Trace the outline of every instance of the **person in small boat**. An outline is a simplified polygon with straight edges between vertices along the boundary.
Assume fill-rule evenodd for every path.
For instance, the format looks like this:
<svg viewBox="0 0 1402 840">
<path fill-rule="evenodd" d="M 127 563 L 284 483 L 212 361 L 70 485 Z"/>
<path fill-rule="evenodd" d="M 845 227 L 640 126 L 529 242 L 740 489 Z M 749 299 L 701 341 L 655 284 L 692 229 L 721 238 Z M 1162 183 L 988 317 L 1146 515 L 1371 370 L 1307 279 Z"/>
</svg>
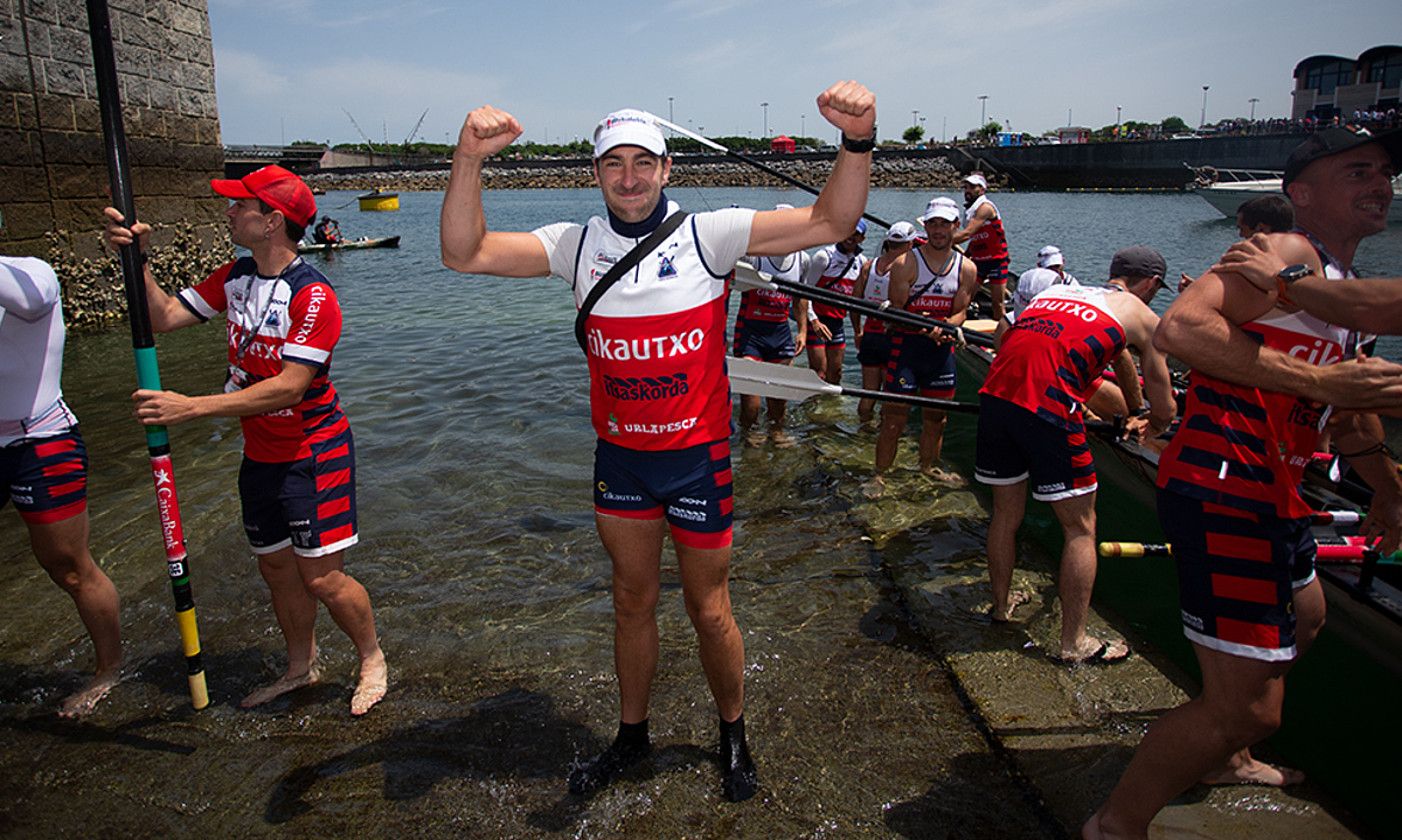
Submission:
<svg viewBox="0 0 1402 840">
<path fill-rule="evenodd" d="M 1005 318 L 997 323 L 995 330 L 995 339 L 1000 340 L 1022 311 L 1036 295 L 1053 285 L 1074 284 L 1080 282 L 1065 269 L 1065 258 L 1061 249 L 1054 245 L 1046 245 L 1038 251 L 1036 267 L 1025 272 L 1019 276 L 1012 295 L 1012 311 L 1006 314 Z"/>
<path fill-rule="evenodd" d="M 747 289 L 742 293 L 735 321 L 734 356 L 787 365 L 806 345 L 808 330 L 808 306 L 806 301 L 798 300 L 779 289 Z M 758 271 L 794 283 L 800 282 L 810 259 L 806 252 L 798 251 L 782 257 L 750 256 L 750 261 Z M 747 394 L 740 397 L 739 424 L 742 438 L 747 446 L 760 446 L 766 438 L 763 428 L 758 426 L 762 397 Z M 781 399 L 769 398 L 765 401 L 769 427 L 768 438 L 777 448 L 794 447 L 795 441 L 783 428 L 787 402 Z M 775 210 L 793 209 L 792 205 L 781 203 L 776 205 Z M 797 337 L 788 325 L 791 319 L 797 323 Z"/>
<path fill-rule="evenodd" d="M 336 244 L 343 241 L 338 222 L 328 216 L 323 216 L 313 230 L 313 239 L 316 244 Z"/>
<path fill-rule="evenodd" d="M 25 257 L 0 257 L 0 508 L 12 501 L 28 531 L 32 553 L 51 580 L 69 595 L 95 648 L 95 676 L 60 704 L 61 717 L 80 717 L 91 712 L 119 681 L 122 656 L 118 592 L 90 554 L 87 497 L 88 460 L 77 418 L 64 402 L 60 384 L 66 333 L 63 319 L 60 284 L 52 268 L 40 259 Z"/>
<path fill-rule="evenodd" d="M 878 257 L 864 264 L 853 293 L 856 297 L 878 305 L 887 304 L 891 269 L 897 260 L 912 249 L 920 241 L 918 231 L 910 222 L 901 221 L 893 224 L 884 237 Z M 881 319 L 869 316 L 861 322 L 861 328 L 855 335 L 862 374 L 862 388 L 866 390 L 880 390 L 891 355 L 891 333 Z M 863 396 L 858 403 L 858 419 L 865 426 L 873 422 L 876 399 Z"/>
<path fill-rule="evenodd" d="M 954 245 L 966 243 L 966 255 L 975 262 L 980 282 L 986 285 L 992 302 L 991 315 L 995 321 L 1004 318 L 1009 261 L 1007 236 L 999 209 L 987 198 L 988 182 L 982 172 L 974 172 L 963 179 L 963 191 L 965 199 L 964 225 L 954 233 Z"/>
<path fill-rule="evenodd" d="M 212 189 L 231 201 L 226 213 L 232 242 L 252 252 L 216 269 L 208 278 L 174 296 L 157 284 L 147 261 L 143 276 L 153 330 L 160 333 L 201 324 L 223 312 L 227 316 L 227 377 L 221 393 L 192 397 L 172 391 L 137 390 L 133 396 L 137 420 L 148 425 L 171 425 L 207 417 L 239 417 L 244 440 L 238 483 L 244 529 L 269 592 L 274 614 L 286 644 L 288 661 L 283 676 L 243 697 L 241 707 L 252 708 L 320 679 L 314 628 L 319 602 L 356 647 L 360 665 L 349 711 L 357 716 L 367 713 L 386 694 L 388 670 L 378 639 L 370 599 L 364 587 L 344 570 L 344 552 L 358 542 L 355 496 L 355 454 L 351 428 L 330 379 L 330 360 L 341 335 L 341 311 L 334 291 L 321 273 L 297 255 L 297 246 L 317 209 L 307 184 L 289 170 L 271 164 L 237 180 L 213 179 Z M 103 239 L 112 250 L 134 243 L 145 253 L 151 227 L 140 222 L 127 229 L 120 211 L 106 207 Z"/>
<path fill-rule="evenodd" d="M 1333 406 L 1402 408 L 1402 367 L 1378 360 L 1355 358 L 1356 335 L 1346 328 L 1293 309 L 1239 277 L 1214 269 L 1195 282 L 1166 312 L 1155 343 L 1193 367 L 1184 419 L 1158 466 L 1159 517 L 1177 558 L 1183 631 L 1192 643 L 1202 674 L 1202 693 L 1163 715 L 1149 729 L 1110 797 L 1081 828 L 1084 838 L 1145 838 L 1152 820 L 1167 803 L 1200 780 L 1284 783 L 1282 771 L 1251 759 L 1248 749 L 1280 727 L 1287 674 L 1320 632 L 1325 618 L 1325 596 L 1314 571 L 1315 543 L 1309 529 L 1310 506 L 1299 493 L 1300 478 Z M 1353 262 L 1359 242 L 1386 229 L 1392 179 L 1402 158 L 1402 137 L 1326 128 L 1294 148 L 1284 168 L 1283 187 L 1295 211 L 1296 233 L 1267 235 L 1287 266 L 1278 276 L 1282 287 L 1314 274 L 1340 286 L 1354 284 Z M 1376 416 L 1355 414 L 1332 426 L 1336 446 L 1375 492 L 1364 530 L 1387 553 L 1402 542 L 1402 476 L 1382 446 Z"/>
<path fill-rule="evenodd" d="M 980 390 L 980 408 L 976 449 L 976 479 L 993 489 L 993 510 L 987 545 L 992 600 L 991 619 L 1006 623 L 1026 596 L 1011 589 L 1017 531 L 1023 519 L 1029 482 L 1033 498 L 1049 503 L 1064 533 L 1058 585 L 1062 615 L 1058 660 L 1069 663 L 1123 661 L 1131 652 L 1123 640 L 1100 639 L 1087 634 L 1086 624 L 1096 570 L 1096 474 L 1080 407 L 1095 393 L 1101 372 L 1131 346 L 1139 352 L 1150 405 L 1148 416 L 1130 421 L 1130 434 L 1156 436 L 1166 431 L 1177 413 L 1165 356 L 1152 345 L 1158 317 L 1147 305 L 1161 287 L 1166 266 L 1160 253 L 1142 245 L 1116 251 L 1106 287 L 1057 284 L 1035 297 L 1008 333 Z"/>
<path fill-rule="evenodd" d="M 959 211 L 952 199 L 937 197 L 928 203 L 926 213 L 918 219 L 925 226 L 926 242 L 897 258 L 891 266 L 888 296 L 891 307 L 944 321 L 956 327 L 964 323 L 978 280 L 975 265 L 953 247 L 953 234 L 958 227 Z M 883 386 L 884 391 L 950 400 L 956 391 L 955 338 L 949 331 L 923 332 L 899 326 L 891 327 L 891 356 Z M 863 489 L 869 497 L 879 497 L 884 490 L 885 475 L 894 462 L 900 439 L 908 423 L 909 405 L 890 402 L 883 404 L 875 454 L 875 473 Z M 965 479 L 940 467 L 946 411 L 923 407 L 918 459 L 922 473 L 951 486 L 963 486 Z"/>
<path fill-rule="evenodd" d="M 758 774 L 744 735 L 744 644 L 732 612 L 729 589 L 733 512 L 730 458 L 731 405 L 725 364 L 727 300 L 732 270 L 744 254 L 779 257 L 851 235 L 866 204 L 875 131 L 875 97 L 859 83 L 838 82 L 817 97 L 819 112 L 844 135 L 829 178 L 813 206 L 769 211 L 729 208 L 693 214 L 669 233 L 583 315 L 593 423 L 597 438 L 593 484 L 596 528 L 611 561 L 614 620 L 614 665 L 618 683 L 620 723 L 613 743 L 568 774 L 571 794 L 591 796 L 650 755 L 648 700 L 660 653 L 655 609 L 661 592 L 660 561 L 669 531 L 677 554 L 683 599 L 697 637 L 701 663 L 718 712 L 722 795 L 731 802 L 748 799 L 758 791 Z M 522 135 L 522 125 L 506 111 L 486 105 L 467 114 L 455 150 L 440 223 L 443 265 L 466 274 L 529 278 L 551 275 L 565 279 L 579 308 L 618 262 L 681 210 L 663 194 L 673 166 L 661 128 L 650 114 L 630 109 L 612 112 L 594 132 L 594 172 L 606 210 L 583 225 L 563 222 L 522 233 L 489 230 L 482 206 L 482 164 Z M 648 381 L 664 377 L 669 387 L 653 387 Z"/>
<path fill-rule="evenodd" d="M 814 301 L 810 303 L 810 322 L 807 348 L 809 366 L 829 383 L 840 383 L 847 343 L 845 320 L 850 317 L 855 335 L 859 322 L 859 314 L 831 304 Z M 866 259 L 861 250 L 867 228 L 865 220 L 859 218 L 854 229 L 845 239 L 820 249 L 813 254 L 804 277 L 804 282 L 817 288 L 851 296 Z"/>
</svg>

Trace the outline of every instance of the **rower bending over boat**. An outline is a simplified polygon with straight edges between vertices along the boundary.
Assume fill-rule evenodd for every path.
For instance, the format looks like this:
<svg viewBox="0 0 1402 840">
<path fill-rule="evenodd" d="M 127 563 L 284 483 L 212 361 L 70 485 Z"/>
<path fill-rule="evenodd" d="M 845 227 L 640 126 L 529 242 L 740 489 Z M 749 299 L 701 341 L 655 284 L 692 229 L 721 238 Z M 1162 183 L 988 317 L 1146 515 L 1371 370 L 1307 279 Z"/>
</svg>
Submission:
<svg viewBox="0 0 1402 840">
<path fill-rule="evenodd" d="M 1279 305 L 1277 299 L 1214 269 L 1195 282 L 1167 311 L 1155 343 L 1193 366 L 1184 420 L 1158 465 L 1159 517 L 1177 558 L 1184 633 L 1192 642 L 1202 673 L 1202 692 L 1153 723 L 1110 797 L 1082 828 L 1083 837 L 1147 838 L 1150 821 L 1170 801 L 1199 780 L 1251 779 L 1268 768 L 1251 758 L 1247 749 L 1279 728 L 1287 673 L 1323 627 L 1326 600 L 1314 571 L 1316 548 L 1309 530 L 1310 506 L 1300 497 L 1299 483 L 1330 409 L 1329 404 L 1402 406 L 1402 367 L 1375 360 L 1352 360 L 1356 338 L 1345 328 Z M 1352 263 L 1360 240 L 1384 230 L 1391 197 L 1390 180 L 1402 155 L 1402 135 L 1385 138 L 1332 128 L 1313 135 L 1291 152 L 1283 182 L 1294 206 L 1299 234 L 1271 235 L 1272 244 L 1291 266 L 1280 276 L 1284 284 L 1313 273 L 1339 285 L 1352 284 Z M 1380 539 L 1384 553 L 1396 549 L 1402 536 L 1402 478 L 1365 423 L 1353 423 L 1336 433 L 1335 443 L 1375 491 L 1364 533 Z"/>
<path fill-rule="evenodd" d="M 1123 640 L 1103 640 L 1087 635 L 1086 624 L 1096 570 L 1096 475 L 1080 407 L 1096 390 L 1100 373 L 1130 346 L 1139 351 L 1151 408 L 1147 419 L 1130 420 L 1131 434 L 1156 436 L 1166 431 L 1177 412 L 1165 358 L 1152 344 L 1158 318 L 1147 304 L 1162 285 L 1165 265 L 1158 251 L 1135 245 L 1113 255 L 1108 286 L 1054 285 L 1034 298 L 1005 338 L 981 389 L 975 478 L 993 488 L 993 511 L 987 546 L 994 622 L 1010 621 L 1019 602 L 1010 593 L 1017 531 L 1023 519 L 1029 479 L 1033 498 L 1049 503 L 1065 535 L 1058 583 L 1062 620 L 1058 660 L 1069 663 L 1122 661 L 1131 652 Z"/>
<path fill-rule="evenodd" d="M 752 797 L 759 786 L 744 731 L 744 649 L 729 601 L 728 574 L 731 555 L 730 400 L 725 360 L 726 301 L 733 269 L 743 254 L 786 255 L 852 234 L 866 204 L 875 129 L 875 98 L 865 87 L 850 81 L 837 83 L 818 96 L 818 109 L 844 136 L 830 178 L 812 207 L 759 212 L 737 208 L 697 213 L 669 232 L 664 227 L 680 210 L 663 195 L 672 165 L 660 127 L 651 115 L 633 110 L 616 111 L 598 124 L 594 136 L 594 171 L 607 211 L 584 225 L 562 223 L 518 233 L 488 231 L 481 198 L 483 162 L 521 135 L 521 124 L 506 112 L 486 105 L 468 114 L 459 136 L 442 212 L 441 239 L 443 264 L 462 273 L 520 277 L 560 276 L 569 284 L 576 304 L 591 378 L 590 401 L 597 438 L 594 476 L 596 525 L 611 561 L 620 721 L 617 738 L 606 750 L 569 774 L 570 792 L 587 796 L 610 784 L 649 754 L 648 705 L 658 657 L 657 607 L 663 539 L 671 529 L 687 611 L 696 632 L 702 665 L 719 713 L 723 796 L 735 802 Z M 589 293 L 632 253 L 637 262 L 624 280 L 599 297 Z M 656 232 L 660 241 L 644 250 L 636 247 Z"/>
</svg>

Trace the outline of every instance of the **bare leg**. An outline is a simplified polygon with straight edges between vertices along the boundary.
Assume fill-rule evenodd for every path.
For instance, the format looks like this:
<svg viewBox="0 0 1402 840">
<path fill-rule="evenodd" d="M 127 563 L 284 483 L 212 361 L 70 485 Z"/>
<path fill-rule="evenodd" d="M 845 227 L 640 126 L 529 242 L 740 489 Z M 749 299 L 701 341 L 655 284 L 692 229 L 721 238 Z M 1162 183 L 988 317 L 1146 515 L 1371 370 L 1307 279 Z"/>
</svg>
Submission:
<svg viewBox="0 0 1402 840">
<path fill-rule="evenodd" d="M 625 723 L 638 723 L 647 719 L 650 689 L 655 674 L 658 655 L 658 633 L 655 614 L 660 588 L 660 560 L 666 525 L 664 520 L 637 520 L 596 514 L 596 525 L 602 541 L 612 560 L 613 598 L 615 618 L 615 666 L 620 696 L 620 720 Z"/>
<path fill-rule="evenodd" d="M 106 696 L 119 680 L 121 661 L 121 643 L 118 594 L 112 582 L 95 563 L 88 546 L 89 528 L 88 513 L 85 509 L 77 515 L 55 523 L 26 523 L 35 557 L 53 581 L 72 598 L 80 618 L 94 644 L 95 656 L 95 673 L 92 680 L 62 702 L 59 714 L 64 717 L 79 717 L 87 714 Z"/>
<path fill-rule="evenodd" d="M 1006 281 L 997 283 L 988 283 L 988 289 L 991 299 L 991 312 L 992 318 L 996 321 L 1003 321 L 1006 310 L 1005 302 L 1007 285 Z"/>
<path fill-rule="evenodd" d="M 676 545 L 687 613 L 697 633 L 701 663 L 721 717 L 725 721 L 734 721 L 743 711 L 743 680 L 744 654 L 743 643 L 732 613 L 728 582 L 728 570 L 732 548 L 701 549 L 684 546 Z"/>
<path fill-rule="evenodd" d="M 795 445 L 795 441 L 784 429 L 787 401 L 781 399 L 769 398 L 766 402 L 767 416 L 769 424 L 769 439 L 778 448 L 789 448 Z"/>
<path fill-rule="evenodd" d="M 1102 642 L 1087 636 L 1085 630 L 1097 565 L 1095 550 L 1095 491 L 1083 495 L 1050 503 L 1063 529 L 1064 541 L 1058 584 L 1062 612 L 1061 657 L 1068 660 L 1079 660 L 1095 654 Z M 1120 641 L 1113 650 L 1107 650 L 1107 659 L 1122 658 L 1129 650 Z"/>
<path fill-rule="evenodd" d="M 740 426 L 743 439 L 746 445 L 756 446 L 763 442 L 763 431 L 756 428 L 761 400 L 760 396 L 750 395 L 742 395 L 740 406 Z"/>
<path fill-rule="evenodd" d="M 879 365 L 863 365 L 861 369 L 862 373 L 862 389 L 870 391 L 876 391 L 880 390 L 884 381 L 884 368 Z M 858 417 L 861 424 L 866 425 L 872 423 L 874 419 L 874 412 L 876 400 L 872 398 L 864 397 L 859 400 L 858 407 Z"/>
<path fill-rule="evenodd" d="M 846 349 L 845 345 L 828 345 L 824 348 L 826 352 L 826 361 L 823 375 L 826 382 L 834 384 L 840 384 L 842 376 L 844 358 Z"/>
<path fill-rule="evenodd" d="M 874 498 L 880 496 L 884 489 L 884 475 L 894 462 L 900 439 L 907 424 L 909 408 L 904 405 L 892 403 L 882 405 L 881 412 L 882 419 L 875 450 L 875 474 L 865 487 L 866 495 Z"/>
<path fill-rule="evenodd" d="M 825 381 L 829 381 L 827 378 L 827 355 L 825 345 L 817 345 L 809 344 L 806 349 L 810 369 L 816 372 Z"/>
<path fill-rule="evenodd" d="M 1023 519 L 1025 511 L 1027 482 L 1024 480 L 1012 485 L 993 485 L 993 511 L 989 527 L 987 546 L 989 575 L 993 602 L 991 616 L 996 621 L 1010 621 L 1015 606 L 1010 599 L 1011 582 L 1015 559 L 1016 533 Z"/>
<path fill-rule="evenodd" d="M 919 460 L 922 473 L 943 483 L 960 488 L 968 483 L 960 475 L 937 466 L 942 454 L 942 443 L 947 420 L 947 412 L 931 409 L 922 409 L 922 428 L 919 443 Z"/>
<path fill-rule="evenodd" d="M 355 645 L 360 663 L 358 683 L 351 702 L 352 715 L 363 715 L 384 697 L 387 691 L 387 667 L 384 655 L 379 645 L 370 598 L 363 586 L 343 570 L 343 551 L 319 557 L 297 557 L 297 568 L 307 592 L 326 607 L 333 620 Z"/>
<path fill-rule="evenodd" d="M 316 683 L 319 679 L 314 631 L 317 602 L 304 586 L 291 545 L 271 553 L 259 555 L 259 570 L 268 587 L 275 616 L 287 646 L 288 662 L 286 672 L 272 683 L 257 688 L 240 701 L 241 708 L 252 708 L 298 688 Z"/>
<path fill-rule="evenodd" d="M 1167 713 L 1150 728 L 1109 799 L 1082 829 L 1083 837 L 1145 838 L 1152 818 L 1169 802 L 1214 768 L 1223 766 L 1232 755 L 1245 746 L 1260 741 L 1278 728 L 1284 693 L 1284 678 L 1292 663 L 1274 663 L 1234 656 L 1193 644 L 1203 673 L 1203 693 Z"/>
</svg>

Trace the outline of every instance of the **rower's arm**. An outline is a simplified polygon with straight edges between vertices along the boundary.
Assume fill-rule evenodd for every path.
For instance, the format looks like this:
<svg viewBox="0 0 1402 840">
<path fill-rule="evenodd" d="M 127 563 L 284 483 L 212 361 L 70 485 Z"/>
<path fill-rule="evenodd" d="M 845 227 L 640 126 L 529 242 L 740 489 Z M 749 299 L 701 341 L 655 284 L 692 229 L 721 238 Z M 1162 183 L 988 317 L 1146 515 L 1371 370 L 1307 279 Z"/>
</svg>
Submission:
<svg viewBox="0 0 1402 840">
<path fill-rule="evenodd" d="M 1377 415 L 1364 413 L 1349 413 L 1335 419 L 1331 424 L 1335 447 L 1348 460 L 1350 467 L 1374 490 L 1374 496 L 1363 531 L 1365 536 L 1377 536 L 1382 539 L 1381 550 L 1386 553 L 1396 550 L 1402 541 L 1402 472 L 1383 447 L 1384 431 Z"/>
<path fill-rule="evenodd" d="M 986 204 L 975 211 L 965 227 L 954 233 L 952 242 L 957 245 L 965 242 L 972 238 L 987 221 L 992 218 L 993 210 Z"/>
<path fill-rule="evenodd" d="M 962 325 L 966 321 L 970 304 L 978 286 L 977 269 L 972 260 L 960 256 L 960 269 L 959 284 L 954 297 L 951 314 L 946 319 L 947 323 L 957 326 Z"/>
<path fill-rule="evenodd" d="M 1132 355 L 1127 349 L 1116 356 L 1112 362 L 1111 366 L 1116 378 L 1116 383 L 1119 387 L 1124 397 L 1126 406 L 1130 412 L 1137 412 L 1143 407 L 1144 401 L 1143 389 L 1139 380 L 1139 373 Z"/>
<path fill-rule="evenodd" d="M 526 232 L 495 232 L 487 230 L 482 203 L 482 168 L 485 160 L 511 143 L 522 131 L 520 124 L 509 114 L 487 105 L 470 113 L 464 123 L 454 152 L 449 182 L 444 198 L 440 219 L 440 244 L 442 261 L 445 266 L 459 272 L 514 277 L 532 277 L 548 275 L 550 271 L 549 257 L 543 244 L 536 236 Z"/>
<path fill-rule="evenodd" d="M 892 309 L 904 309 L 909 300 L 912 285 L 916 277 L 916 265 L 912 256 L 913 250 L 901 255 L 894 261 L 890 270 L 888 290 L 887 296 Z"/>
</svg>

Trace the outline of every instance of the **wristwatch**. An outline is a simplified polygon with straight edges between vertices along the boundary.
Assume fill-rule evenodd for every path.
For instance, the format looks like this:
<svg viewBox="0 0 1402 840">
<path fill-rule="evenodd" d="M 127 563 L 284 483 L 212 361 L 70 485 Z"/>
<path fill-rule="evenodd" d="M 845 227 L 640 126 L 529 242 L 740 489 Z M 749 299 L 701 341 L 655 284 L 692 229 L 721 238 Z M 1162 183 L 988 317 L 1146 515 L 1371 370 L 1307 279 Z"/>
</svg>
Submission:
<svg viewBox="0 0 1402 840">
<path fill-rule="evenodd" d="M 1302 263 L 1296 263 L 1283 269 L 1276 274 L 1278 300 L 1290 305 L 1294 304 L 1288 293 L 1290 286 L 1302 278 L 1315 274 L 1313 267 Z"/>
<path fill-rule="evenodd" d="M 875 135 L 869 138 L 861 139 L 856 139 L 849 137 L 844 133 L 842 136 L 842 147 L 846 150 L 853 153 L 867 153 L 872 151 L 875 146 Z"/>
</svg>

